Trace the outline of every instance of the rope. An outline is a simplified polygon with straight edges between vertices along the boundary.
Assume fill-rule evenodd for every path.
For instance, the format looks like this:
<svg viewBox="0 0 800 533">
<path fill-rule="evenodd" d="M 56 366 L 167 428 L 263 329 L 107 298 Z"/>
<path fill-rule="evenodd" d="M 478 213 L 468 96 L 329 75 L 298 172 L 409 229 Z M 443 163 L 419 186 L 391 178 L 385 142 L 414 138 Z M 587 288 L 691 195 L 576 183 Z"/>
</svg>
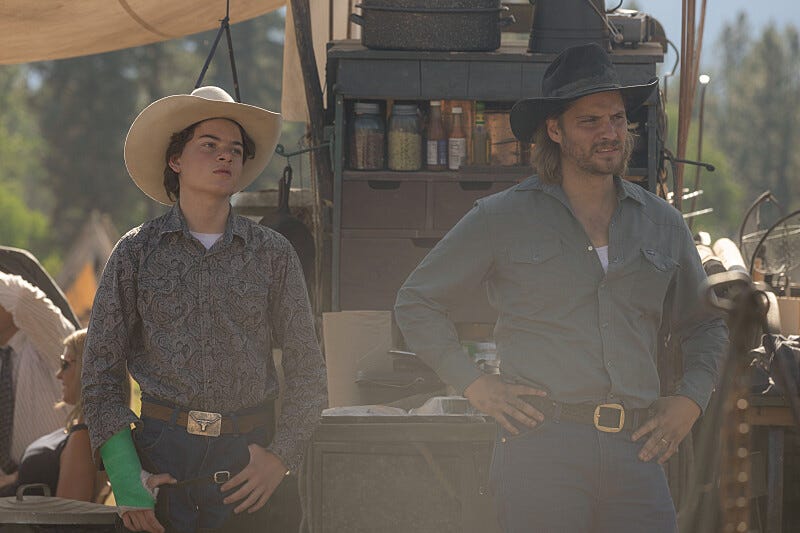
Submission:
<svg viewBox="0 0 800 533">
<path fill-rule="evenodd" d="M 229 22 L 230 0 L 226 1 L 226 12 L 225 16 L 221 21 L 220 27 L 208 55 L 202 68 L 201 72 L 195 85 L 195 89 L 201 87 L 204 78 L 211 61 L 215 55 L 216 49 L 223 33 L 225 33 L 228 47 L 229 57 L 229 61 L 231 68 L 233 82 L 236 102 L 241 103 L 241 99 L 232 41 Z"/>
</svg>

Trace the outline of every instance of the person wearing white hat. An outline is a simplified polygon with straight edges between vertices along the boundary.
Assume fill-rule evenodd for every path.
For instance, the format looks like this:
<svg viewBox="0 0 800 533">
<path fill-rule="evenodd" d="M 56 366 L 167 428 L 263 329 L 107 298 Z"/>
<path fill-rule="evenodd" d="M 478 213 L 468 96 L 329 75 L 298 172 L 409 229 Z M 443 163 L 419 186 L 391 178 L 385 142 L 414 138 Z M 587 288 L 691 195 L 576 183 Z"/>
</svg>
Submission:
<svg viewBox="0 0 800 533">
<path fill-rule="evenodd" d="M 151 104 L 133 122 L 125 142 L 125 163 L 132 179 L 150 198 L 172 207 L 169 212 L 128 232 L 117 244 L 105 268 L 95 301 L 87 338 L 82 377 L 86 417 L 93 453 L 104 461 L 126 528 L 147 531 L 297 531 L 299 520 L 296 475 L 305 446 L 327 401 L 325 372 L 301 266 L 290 243 L 279 234 L 231 212 L 230 196 L 252 183 L 271 159 L 280 133 L 281 115 L 235 101 L 218 87 L 200 87 L 188 95 L 170 95 Z M 126 368 L 139 384 L 143 395 L 141 416 L 137 418 L 124 401 Z M 280 345 L 285 376 L 280 416 L 275 421 L 274 404 L 280 389 L 271 349 Z"/>
</svg>

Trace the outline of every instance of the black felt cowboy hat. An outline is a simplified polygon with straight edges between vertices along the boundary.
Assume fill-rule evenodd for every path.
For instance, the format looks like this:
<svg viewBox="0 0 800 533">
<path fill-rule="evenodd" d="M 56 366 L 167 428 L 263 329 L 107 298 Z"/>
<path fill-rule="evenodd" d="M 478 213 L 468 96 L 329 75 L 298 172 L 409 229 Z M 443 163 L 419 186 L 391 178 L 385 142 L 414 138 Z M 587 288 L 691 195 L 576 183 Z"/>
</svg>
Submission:
<svg viewBox="0 0 800 533">
<path fill-rule="evenodd" d="M 643 104 L 651 95 L 658 82 L 657 77 L 643 85 L 633 85 L 623 86 L 607 52 L 596 43 L 568 47 L 558 55 L 548 67 L 542 79 L 541 96 L 524 99 L 517 102 L 510 113 L 510 122 L 513 133 L 521 142 L 530 143 L 537 128 L 546 118 L 559 114 L 568 103 L 582 97 L 601 92 L 620 91 L 625 102 L 626 109 L 629 113 Z"/>
</svg>

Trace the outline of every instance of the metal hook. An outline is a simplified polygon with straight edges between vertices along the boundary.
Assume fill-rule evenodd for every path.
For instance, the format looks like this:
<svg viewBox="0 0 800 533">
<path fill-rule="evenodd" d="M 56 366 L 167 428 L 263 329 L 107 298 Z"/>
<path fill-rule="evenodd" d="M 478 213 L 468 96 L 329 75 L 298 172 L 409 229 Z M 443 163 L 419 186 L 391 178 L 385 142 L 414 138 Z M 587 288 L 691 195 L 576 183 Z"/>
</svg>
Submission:
<svg viewBox="0 0 800 533">
<path fill-rule="evenodd" d="M 314 146 L 287 153 L 284 146 L 278 143 L 275 149 L 275 153 L 288 159 L 293 156 L 319 149 L 330 146 L 330 142 L 327 142 Z"/>
</svg>

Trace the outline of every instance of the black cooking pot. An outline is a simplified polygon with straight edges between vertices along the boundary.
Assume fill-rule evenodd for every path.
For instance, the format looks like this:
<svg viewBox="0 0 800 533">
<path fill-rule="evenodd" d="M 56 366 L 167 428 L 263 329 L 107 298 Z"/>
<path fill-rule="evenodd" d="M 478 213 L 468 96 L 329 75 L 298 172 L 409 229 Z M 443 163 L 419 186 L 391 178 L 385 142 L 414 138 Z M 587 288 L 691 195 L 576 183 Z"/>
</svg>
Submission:
<svg viewBox="0 0 800 533">
<path fill-rule="evenodd" d="M 499 0 L 366 0 L 356 6 L 362 9 L 362 15 L 351 14 L 351 22 L 362 26 L 362 44 L 368 48 L 402 50 L 470 51 L 495 51 L 500 45 L 501 28 L 514 22 L 513 16 L 504 16 L 509 10 L 501 5 Z"/>
<path fill-rule="evenodd" d="M 594 42 L 607 50 L 611 49 L 606 17 L 604 0 L 529 0 L 533 7 L 533 18 L 528 50 L 532 52 L 549 53 L 558 53 L 571 46 Z"/>
</svg>

